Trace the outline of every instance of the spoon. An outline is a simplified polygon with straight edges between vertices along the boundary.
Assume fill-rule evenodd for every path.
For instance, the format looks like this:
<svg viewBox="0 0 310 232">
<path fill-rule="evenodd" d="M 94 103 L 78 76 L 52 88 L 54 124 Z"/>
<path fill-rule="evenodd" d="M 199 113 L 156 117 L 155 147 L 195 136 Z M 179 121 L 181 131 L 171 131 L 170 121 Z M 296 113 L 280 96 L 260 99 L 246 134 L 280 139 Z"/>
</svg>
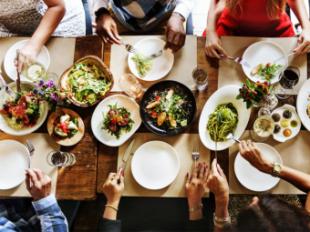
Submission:
<svg viewBox="0 0 310 232">
<path fill-rule="evenodd" d="M 239 139 L 235 138 L 233 134 L 231 133 L 230 133 L 225 137 L 229 140 L 233 140 L 238 143 L 242 143 L 241 142 Z"/>
</svg>

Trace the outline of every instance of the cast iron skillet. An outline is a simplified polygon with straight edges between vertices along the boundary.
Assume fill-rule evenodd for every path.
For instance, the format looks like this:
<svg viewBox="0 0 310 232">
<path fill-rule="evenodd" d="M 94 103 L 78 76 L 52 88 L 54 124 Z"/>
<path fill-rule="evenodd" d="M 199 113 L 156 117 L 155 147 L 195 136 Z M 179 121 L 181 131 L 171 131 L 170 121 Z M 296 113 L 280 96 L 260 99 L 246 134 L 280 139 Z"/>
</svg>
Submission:
<svg viewBox="0 0 310 232">
<path fill-rule="evenodd" d="M 196 111 L 196 103 L 195 98 L 193 94 L 189 88 L 182 84 L 176 81 L 172 81 L 168 80 L 169 81 L 162 81 L 155 84 L 150 87 L 144 94 L 141 101 L 140 106 L 140 113 L 142 121 L 146 128 L 157 135 L 168 136 L 176 135 L 181 133 L 187 129 L 190 126 L 194 119 Z M 155 121 L 150 116 L 147 112 L 146 109 L 147 104 L 150 102 L 155 91 L 162 91 L 173 88 L 175 92 L 180 94 L 185 97 L 187 102 L 186 106 L 189 112 L 187 120 L 188 120 L 187 126 L 183 127 L 179 127 L 172 129 L 167 126 L 163 125 L 159 127 Z"/>
</svg>

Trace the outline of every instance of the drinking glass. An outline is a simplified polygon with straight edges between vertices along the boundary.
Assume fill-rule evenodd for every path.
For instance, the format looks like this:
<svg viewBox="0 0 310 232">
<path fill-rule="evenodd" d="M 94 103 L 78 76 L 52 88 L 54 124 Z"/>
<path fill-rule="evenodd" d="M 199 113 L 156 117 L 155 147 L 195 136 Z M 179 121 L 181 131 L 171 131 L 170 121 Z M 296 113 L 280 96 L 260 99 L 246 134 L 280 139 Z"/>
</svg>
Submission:
<svg viewBox="0 0 310 232">
<path fill-rule="evenodd" d="M 76 158 L 74 154 L 73 153 L 58 151 L 52 151 L 48 154 L 47 159 L 47 161 L 50 166 L 57 167 L 64 167 L 73 166 L 76 162 Z"/>
<path fill-rule="evenodd" d="M 125 73 L 119 80 L 119 84 L 121 89 L 129 96 L 137 100 L 141 99 L 141 98 L 143 95 L 144 91 L 142 86 L 136 77 L 131 74 Z"/>
<path fill-rule="evenodd" d="M 289 94 L 289 93 L 291 89 L 293 89 L 297 84 L 299 80 L 300 74 L 299 70 L 297 68 L 293 67 L 290 66 L 283 71 L 280 76 L 280 80 L 278 84 L 276 85 L 275 89 L 277 93 L 277 98 L 282 99 L 286 99 L 291 96 Z"/>
<path fill-rule="evenodd" d="M 195 68 L 192 73 L 192 77 L 196 85 L 198 91 L 204 91 L 208 86 L 208 76 L 207 74 L 203 69 L 199 68 Z"/>
</svg>

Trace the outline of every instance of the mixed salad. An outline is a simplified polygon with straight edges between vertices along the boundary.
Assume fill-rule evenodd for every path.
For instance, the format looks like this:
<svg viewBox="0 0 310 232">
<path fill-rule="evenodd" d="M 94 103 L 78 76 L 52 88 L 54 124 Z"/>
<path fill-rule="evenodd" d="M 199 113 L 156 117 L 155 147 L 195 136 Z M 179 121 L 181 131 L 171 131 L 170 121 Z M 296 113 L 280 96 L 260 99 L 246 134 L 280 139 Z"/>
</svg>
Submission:
<svg viewBox="0 0 310 232">
<path fill-rule="evenodd" d="M 66 113 L 62 112 L 55 120 L 53 124 L 54 128 L 53 131 L 53 135 L 60 138 L 70 138 L 74 136 L 78 132 L 79 128 L 78 118 L 76 117 L 74 117 Z"/>
<path fill-rule="evenodd" d="M 25 91 L 18 94 L 15 99 L 8 99 L 3 105 L 2 109 L 0 109 L 0 113 L 4 118 L 10 127 L 17 130 L 34 126 L 39 118 L 43 111 L 43 106 L 40 101 L 38 97 L 31 91 Z"/>
<path fill-rule="evenodd" d="M 278 64 L 266 63 L 268 64 L 260 64 L 255 67 L 251 72 L 252 77 L 253 76 L 257 76 L 256 75 L 262 78 L 263 80 L 270 81 L 274 78 L 280 69 L 281 69 L 282 65 Z"/>
<path fill-rule="evenodd" d="M 76 63 L 70 71 L 68 76 L 69 80 L 69 87 L 71 90 L 74 98 L 79 102 L 84 104 L 88 104 L 93 105 L 99 98 L 103 96 L 108 92 L 111 87 L 111 81 L 105 78 L 104 74 L 100 68 L 96 64 L 80 63 Z"/>
<path fill-rule="evenodd" d="M 130 132 L 134 123 L 134 122 L 131 118 L 131 113 L 124 107 L 118 107 L 117 104 L 113 104 L 115 105 L 109 105 L 109 111 L 105 114 L 104 115 L 103 124 L 102 128 L 107 131 L 112 135 L 119 139 L 123 132 Z"/>
<path fill-rule="evenodd" d="M 188 125 L 189 109 L 187 106 L 187 101 L 186 97 L 181 94 L 176 93 L 174 89 L 170 88 L 163 91 L 155 91 L 152 98 L 149 101 L 146 106 L 146 111 L 155 124 L 160 127 L 165 126 L 170 129 L 174 129 L 180 127 L 185 127 Z"/>
<path fill-rule="evenodd" d="M 138 72 L 141 77 L 143 77 L 150 71 L 152 67 L 152 63 L 151 59 L 147 58 L 144 56 L 138 53 L 137 53 L 130 59 L 132 59 L 136 66 Z"/>
</svg>

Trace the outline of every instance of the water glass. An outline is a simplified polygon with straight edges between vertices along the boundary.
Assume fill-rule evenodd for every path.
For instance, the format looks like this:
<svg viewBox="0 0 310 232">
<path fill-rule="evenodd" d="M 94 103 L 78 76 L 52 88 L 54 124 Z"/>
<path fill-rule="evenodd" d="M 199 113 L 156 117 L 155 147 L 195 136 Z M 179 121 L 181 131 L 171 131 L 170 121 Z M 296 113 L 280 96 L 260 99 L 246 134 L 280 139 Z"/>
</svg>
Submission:
<svg viewBox="0 0 310 232">
<path fill-rule="evenodd" d="M 203 69 L 199 68 L 195 68 L 192 73 L 192 76 L 195 83 L 198 91 L 204 91 L 208 86 L 208 76 L 206 72 Z"/>
<path fill-rule="evenodd" d="M 119 79 L 119 84 L 121 89 L 129 96 L 137 100 L 141 99 L 143 95 L 144 91 L 142 86 L 136 77 L 131 74 L 127 74 L 129 73 L 125 74 Z"/>
<path fill-rule="evenodd" d="M 50 166 L 57 167 L 64 167 L 73 166 L 76 162 L 76 158 L 74 154 L 73 153 L 58 151 L 52 151 L 48 154 L 47 159 L 47 161 Z"/>
</svg>

